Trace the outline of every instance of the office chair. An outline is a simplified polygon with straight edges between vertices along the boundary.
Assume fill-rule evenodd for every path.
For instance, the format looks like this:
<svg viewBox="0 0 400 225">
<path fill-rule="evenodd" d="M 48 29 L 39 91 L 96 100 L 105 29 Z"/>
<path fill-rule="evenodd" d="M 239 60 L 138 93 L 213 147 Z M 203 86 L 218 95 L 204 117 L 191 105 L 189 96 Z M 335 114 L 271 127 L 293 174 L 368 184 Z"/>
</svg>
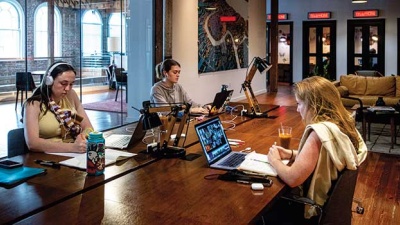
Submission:
<svg viewBox="0 0 400 225">
<path fill-rule="evenodd" d="M 27 97 L 27 92 L 29 91 L 33 91 L 36 87 L 31 73 L 29 72 L 17 72 L 16 75 L 16 89 L 17 89 L 15 105 L 15 110 L 17 110 L 17 107 L 19 92 L 21 92 L 21 107 L 24 100 L 24 96 L 23 95 L 25 91 L 25 100 Z"/>
<path fill-rule="evenodd" d="M 30 150 L 29 149 L 26 143 L 24 135 L 24 128 L 15 128 L 17 129 L 10 130 L 8 133 L 8 146 L 7 144 L 8 157 L 12 157 L 24 154 L 28 152 Z"/>
<path fill-rule="evenodd" d="M 353 197 L 357 179 L 358 174 L 358 170 L 352 170 L 344 169 L 340 174 L 336 182 L 328 195 L 330 196 L 326 202 L 323 207 L 319 206 L 312 200 L 305 197 L 293 196 L 282 196 L 283 199 L 294 202 L 302 204 L 309 205 L 316 207 L 320 214 L 318 225 L 330 224 L 351 225 Z M 363 209 L 361 205 L 359 200 L 354 201 L 359 204 L 357 207 L 357 213 L 363 214 Z"/>
<path fill-rule="evenodd" d="M 127 93 L 127 75 L 128 74 L 124 73 L 123 74 L 124 68 L 115 68 L 115 73 L 116 89 L 117 91 L 115 97 L 115 101 L 117 101 L 119 91 L 120 89 L 122 93 L 122 87 L 125 86 L 125 90 Z M 126 96 L 126 100 L 127 102 L 127 98 Z"/>
</svg>

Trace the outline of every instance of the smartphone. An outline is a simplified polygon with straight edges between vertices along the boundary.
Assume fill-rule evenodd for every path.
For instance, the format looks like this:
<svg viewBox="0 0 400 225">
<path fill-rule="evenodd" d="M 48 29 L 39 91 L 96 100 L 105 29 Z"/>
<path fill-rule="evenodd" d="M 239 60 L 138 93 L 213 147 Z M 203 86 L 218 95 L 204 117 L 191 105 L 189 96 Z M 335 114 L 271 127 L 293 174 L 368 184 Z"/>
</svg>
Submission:
<svg viewBox="0 0 400 225">
<path fill-rule="evenodd" d="M 4 161 L 0 161 L 0 168 L 14 168 L 22 166 L 23 164 L 19 162 L 17 162 L 10 160 L 2 160 Z"/>
</svg>

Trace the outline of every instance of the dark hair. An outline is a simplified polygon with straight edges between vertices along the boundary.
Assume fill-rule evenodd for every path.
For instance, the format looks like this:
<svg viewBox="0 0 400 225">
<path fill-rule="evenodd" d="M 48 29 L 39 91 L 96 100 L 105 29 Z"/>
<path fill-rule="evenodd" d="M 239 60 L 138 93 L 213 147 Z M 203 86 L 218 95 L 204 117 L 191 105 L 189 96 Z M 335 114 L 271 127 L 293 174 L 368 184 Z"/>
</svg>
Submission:
<svg viewBox="0 0 400 225">
<path fill-rule="evenodd" d="M 161 72 L 165 71 L 166 72 L 170 71 L 172 66 L 177 66 L 181 67 L 179 63 L 176 61 L 172 59 L 167 59 L 163 61 L 162 66 Z"/>
<path fill-rule="evenodd" d="M 72 65 L 66 62 L 61 61 L 57 61 L 50 65 L 47 69 L 45 74 L 39 87 L 34 90 L 32 96 L 28 98 L 22 108 L 21 113 L 21 114 L 23 118 L 25 104 L 33 104 L 34 101 L 39 101 L 40 103 L 40 109 L 42 112 L 43 108 L 43 103 L 45 106 L 45 113 L 48 111 L 49 107 L 49 102 L 50 96 L 52 92 L 51 88 L 48 88 L 53 85 L 47 85 L 46 82 L 46 78 L 47 76 L 51 76 L 53 80 L 54 81 L 56 77 L 63 73 L 64 72 L 69 71 L 73 71 L 76 76 L 76 72 Z"/>
</svg>

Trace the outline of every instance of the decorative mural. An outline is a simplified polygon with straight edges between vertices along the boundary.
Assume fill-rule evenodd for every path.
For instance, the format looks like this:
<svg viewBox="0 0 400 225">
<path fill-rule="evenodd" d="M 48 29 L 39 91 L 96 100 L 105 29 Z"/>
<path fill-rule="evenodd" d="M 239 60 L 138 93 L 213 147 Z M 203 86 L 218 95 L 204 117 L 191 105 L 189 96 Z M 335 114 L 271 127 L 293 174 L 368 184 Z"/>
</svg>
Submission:
<svg viewBox="0 0 400 225">
<path fill-rule="evenodd" d="M 224 0 L 198 0 L 198 17 L 199 21 L 198 34 L 198 70 L 199 74 L 220 71 L 244 68 L 248 66 L 248 21 Z M 243 4 L 243 7 L 247 8 L 247 0 L 235 0 L 236 3 Z"/>
</svg>

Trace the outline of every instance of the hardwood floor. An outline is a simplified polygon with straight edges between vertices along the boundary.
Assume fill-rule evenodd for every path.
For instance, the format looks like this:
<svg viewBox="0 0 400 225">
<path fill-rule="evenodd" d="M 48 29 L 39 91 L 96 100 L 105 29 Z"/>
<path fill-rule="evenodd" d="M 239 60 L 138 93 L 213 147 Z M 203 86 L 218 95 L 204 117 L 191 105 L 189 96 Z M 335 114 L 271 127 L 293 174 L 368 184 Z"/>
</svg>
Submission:
<svg viewBox="0 0 400 225">
<path fill-rule="evenodd" d="M 363 215 L 353 213 L 352 225 L 368 225 L 387 224 L 391 225 L 400 224 L 400 212 L 399 208 L 400 196 L 400 156 L 390 155 L 370 152 L 366 160 L 360 168 L 357 184 L 354 197 L 362 201 L 362 206 L 366 209 Z M 0 131 L 1 136 L 0 141 L 0 156 L 5 154 L 6 150 L 6 139 L 8 130 L 23 126 L 19 121 L 19 113 L 14 113 L 14 101 L 6 104 L 0 104 L 0 110 L 7 113 L 0 117 L 0 123 L 4 126 Z M 274 104 L 284 106 L 297 106 L 294 97 L 291 91 L 291 87 L 287 85 L 280 85 L 277 93 L 268 93 L 256 96 L 259 104 Z M 88 113 L 94 126 L 99 130 L 103 130 L 118 126 L 124 122 L 124 116 L 116 113 L 99 112 L 88 110 Z M 113 98 L 115 93 L 107 91 L 108 92 L 101 92 L 85 93 L 85 101 L 88 102 L 103 99 Z"/>
</svg>

